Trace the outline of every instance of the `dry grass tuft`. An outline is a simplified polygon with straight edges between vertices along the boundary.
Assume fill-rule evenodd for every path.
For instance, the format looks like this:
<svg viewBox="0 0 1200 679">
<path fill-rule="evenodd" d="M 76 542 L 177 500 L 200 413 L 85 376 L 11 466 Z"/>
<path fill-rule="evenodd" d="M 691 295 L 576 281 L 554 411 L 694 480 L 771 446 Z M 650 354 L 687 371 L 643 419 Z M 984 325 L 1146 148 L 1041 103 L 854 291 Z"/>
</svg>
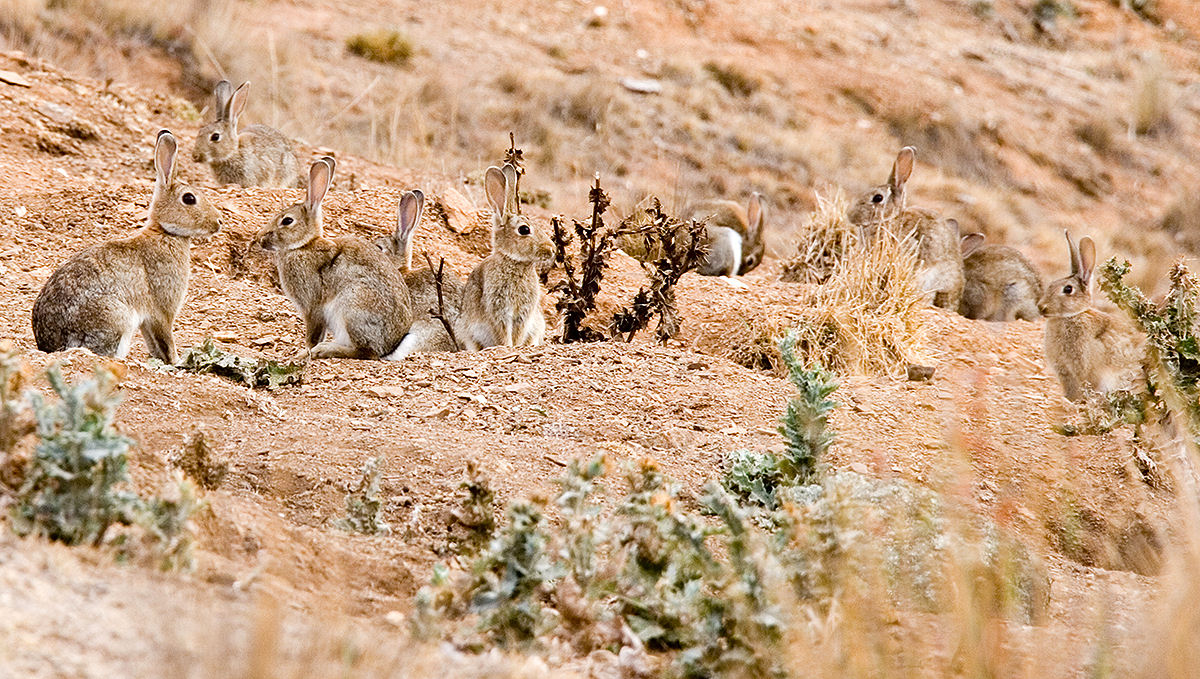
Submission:
<svg viewBox="0 0 1200 679">
<path fill-rule="evenodd" d="M 798 250 L 784 262 L 781 277 L 784 281 L 822 284 L 827 282 L 846 255 L 857 243 L 860 230 L 846 219 L 849 203 L 844 191 L 837 189 L 830 198 L 823 195 L 817 195 L 817 209 L 795 235 Z"/>
<path fill-rule="evenodd" d="M 1132 104 L 1132 119 L 1133 131 L 1140 136 L 1153 135 L 1169 133 L 1173 129 L 1172 108 L 1173 104 L 1167 69 L 1160 56 L 1152 53 L 1145 57 L 1137 74 L 1135 82 Z"/>
<path fill-rule="evenodd" d="M 928 307 L 927 296 L 921 289 L 917 276 L 917 254 L 915 242 L 883 228 L 872 242 L 860 242 L 849 250 L 841 265 L 826 284 L 818 287 L 812 305 L 812 315 L 798 326 L 798 352 L 808 366 L 817 363 L 842 373 L 867 374 L 893 374 L 925 358 L 920 351 L 926 332 L 924 314 Z"/>
<path fill-rule="evenodd" d="M 760 88 L 762 84 L 758 78 L 731 64 L 719 64 L 710 61 L 705 63 L 703 68 L 713 79 L 732 95 L 740 97 L 748 97 Z"/>
<path fill-rule="evenodd" d="M 872 242 L 859 238 L 858 229 L 846 217 L 848 202 L 840 190 L 831 197 L 818 196 L 818 208 L 799 235 L 798 252 L 784 265 L 783 280 L 807 283 L 799 296 L 807 298 L 803 305 L 787 304 L 796 314 L 773 306 L 769 314 L 751 309 L 731 321 L 715 339 L 724 348 L 723 355 L 745 366 L 782 373 L 783 368 L 777 345 L 778 339 L 794 327 L 798 333 L 797 352 L 805 365 L 819 364 L 842 374 L 893 375 L 925 359 L 921 350 L 926 334 L 925 313 L 929 302 L 917 279 L 917 253 L 914 239 L 895 235 L 896 228 L 882 228 Z"/>
<path fill-rule="evenodd" d="M 352 36 L 346 39 L 346 48 L 350 53 L 376 62 L 395 65 L 404 65 L 408 63 L 414 54 L 414 48 L 409 39 L 397 31 L 388 29 L 378 29 Z"/>
</svg>

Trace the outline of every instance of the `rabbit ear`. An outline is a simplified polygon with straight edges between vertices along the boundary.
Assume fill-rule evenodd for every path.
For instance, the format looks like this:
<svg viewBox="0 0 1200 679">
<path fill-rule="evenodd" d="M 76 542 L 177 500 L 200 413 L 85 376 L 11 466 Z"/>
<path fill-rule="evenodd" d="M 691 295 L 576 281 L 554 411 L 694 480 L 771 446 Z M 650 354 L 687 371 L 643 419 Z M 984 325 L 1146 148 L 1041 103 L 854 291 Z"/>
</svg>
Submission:
<svg viewBox="0 0 1200 679">
<path fill-rule="evenodd" d="M 505 180 L 505 210 L 507 214 L 519 214 L 520 211 L 517 193 L 517 187 L 518 175 L 516 167 L 509 163 L 506 163 L 503 168 L 503 173 Z"/>
<path fill-rule="evenodd" d="M 1076 250 L 1078 256 L 1080 269 L 1077 275 L 1085 287 L 1089 284 L 1092 273 L 1095 263 L 1095 246 L 1093 240 L 1089 237 L 1083 237 L 1080 241 Z"/>
<path fill-rule="evenodd" d="M 170 131 L 164 129 L 159 132 L 156 139 L 155 154 L 156 184 L 160 187 L 164 188 L 169 185 L 173 178 L 174 174 L 177 149 L 177 141 Z"/>
<path fill-rule="evenodd" d="M 222 80 L 215 86 L 213 100 L 215 113 L 218 120 L 224 120 L 228 114 L 228 105 L 232 92 L 232 84 L 227 80 Z"/>
<path fill-rule="evenodd" d="M 412 255 L 411 242 L 417 226 L 420 222 L 423 211 L 424 196 L 420 190 L 413 190 L 403 194 L 398 206 L 398 218 L 396 234 L 396 240 L 398 251 L 405 263 L 405 270 L 411 270 L 411 263 Z"/>
<path fill-rule="evenodd" d="M 747 211 L 748 227 L 749 234 L 753 234 L 751 240 L 756 240 L 760 234 L 765 216 L 765 207 L 760 193 L 754 191 L 750 199 Z"/>
<path fill-rule="evenodd" d="M 495 214 L 500 215 L 504 211 L 506 204 L 506 177 L 502 170 L 494 166 L 488 168 L 485 177 L 485 189 L 490 206 Z"/>
<path fill-rule="evenodd" d="M 1079 275 L 1081 271 L 1081 265 L 1078 247 L 1077 247 L 1068 230 L 1064 229 L 1064 235 L 1068 243 L 1071 269 L 1071 275 Z"/>
<path fill-rule="evenodd" d="M 246 81 L 239 86 L 233 93 L 228 100 L 225 108 L 224 117 L 235 124 L 242 113 L 248 101 L 250 81 Z"/>
<path fill-rule="evenodd" d="M 984 234 L 975 232 L 961 236 L 960 243 L 961 256 L 965 258 L 975 251 L 984 244 L 985 238 Z"/>
<path fill-rule="evenodd" d="M 903 196 L 904 186 L 909 179 L 914 168 L 915 162 L 915 147 L 907 146 L 900 150 L 894 163 L 891 174 L 888 180 L 888 184 L 893 190 L 893 196 Z"/>
<path fill-rule="evenodd" d="M 310 169 L 310 175 L 305 204 L 306 209 L 311 213 L 319 208 L 330 186 L 336 162 L 332 157 L 325 156 L 313 163 Z"/>
</svg>

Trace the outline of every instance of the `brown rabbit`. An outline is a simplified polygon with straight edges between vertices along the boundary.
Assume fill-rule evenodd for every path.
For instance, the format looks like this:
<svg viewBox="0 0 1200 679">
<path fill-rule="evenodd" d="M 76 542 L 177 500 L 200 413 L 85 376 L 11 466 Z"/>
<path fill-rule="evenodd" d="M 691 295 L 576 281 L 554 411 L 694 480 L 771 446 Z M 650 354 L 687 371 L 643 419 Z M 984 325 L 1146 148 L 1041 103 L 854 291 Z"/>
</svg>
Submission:
<svg viewBox="0 0 1200 679">
<path fill-rule="evenodd" d="M 375 244 L 353 237 L 330 239 L 323 235 L 321 204 L 331 183 L 335 166 L 334 158 L 323 157 L 312 164 L 305 201 L 283 209 L 256 235 L 256 242 L 266 250 L 274 252 L 281 286 L 305 320 L 308 354 L 311 358 L 381 358 L 390 360 L 410 327 L 412 319 L 407 288 L 394 264 Z M 333 340 L 324 340 L 327 330 L 333 334 Z"/>
<path fill-rule="evenodd" d="M 154 160 L 156 176 L 148 223 L 134 236 L 97 245 L 76 254 L 53 273 L 36 298 L 32 312 L 32 325 L 37 346 L 41 351 L 52 352 L 82 346 L 97 354 L 123 358 L 128 354 L 134 333 L 140 329 L 150 355 L 169 364 L 178 362 L 173 336 L 173 322 L 185 298 L 190 272 L 191 239 L 209 237 L 220 229 L 219 213 L 193 188 L 175 178 L 177 142 L 168 130 L 158 132 Z"/>
<path fill-rule="evenodd" d="M 399 269 L 410 294 L 410 306 L 414 319 L 411 328 L 392 357 L 398 359 L 415 352 L 454 351 L 459 350 L 441 320 L 433 318 L 433 313 L 439 306 L 435 272 L 427 266 L 416 270 L 412 268 L 412 238 L 421 221 L 424 205 L 424 193 L 415 189 L 402 195 L 398 207 L 397 226 L 393 235 L 377 238 L 375 244 L 392 257 Z M 443 271 L 442 300 L 446 320 L 453 325 L 457 321 L 464 284 L 459 278 L 448 271 Z"/>
<path fill-rule="evenodd" d="M 1071 259 L 1071 275 L 1049 284 L 1039 303 L 1040 310 L 1046 318 L 1044 343 L 1047 361 L 1059 378 L 1066 396 L 1073 401 L 1082 401 L 1092 394 L 1102 394 L 1128 387 L 1136 380 L 1141 358 L 1140 343 L 1131 328 L 1111 315 L 1093 307 L 1089 286 L 1095 262 L 1095 248 L 1092 240 L 1085 236 L 1076 246 L 1069 233 L 1065 232 Z"/>
<path fill-rule="evenodd" d="M 201 128 L 193 149 L 193 161 L 210 164 L 217 181 L 227 184 L 236 184 L 240 186 L 287 187 L 303 186 L 300 167 L 289 139 L 276 129 L 263 125 L 249 125 L 239 130 L 239 118 L 247 103 L 250 83 L 245 81 L 233 92 L 229 81 L 221 80 L 214 90 L 215 121 Z"/>
<path fill-rule="evenodd" d="M 984 234 L 974 233 L 962 236 L 962 248 L 964 271 L 964 285 L 958 313 L 968 318 L 993 321 L 1034 320 L 1040 316 L 1038 301 L 1042 293 L 1042 281 L 1030 262 L 1016 249 L 1003 245 L 984 245 Z"/>
<path fill-rule="evenodd" d="M 850 221 L 863 229 L 864 236 L 870 238 L 881 225 L 890 224 L 898 235 L 913 234 L 918 243 L 919 275 L 923 289 L 933 294 L 933 304 L 938 307 L 957 311 L 963 287 L 963 268 L 958 223 L 952 219 L 945 219 L 932 210 L 906 207 L 906 186 L 915 165 L 915 147 L 905 146 L 898 154 L 887 182 L 864 192 L 852 205 L 847 216 Z"/>
<path fill-rule="evenodd" d="M 762 238 L 765 208 L 761 194 L 754 192 L 746 208 L 732 200 L 706 200 L 685 208 L 682 215 L 687 219 L 706 222 L 707 254 L 697 271 L 703 275 L 714 276 L 720 275 L 729 276 L 746 274 L 760 264 L 764 255 L 765 244 Z"/>
<path fill-rule="evenodd" d="M 537 262 L 553 254 L 553 246 L 544 229 L 536 227 L 519 214 L 516 190 L 517 170 L 509 163 L 502 169 L 489 166 L 485 178 L 486 193 L 492 209 L 492 253 L 471 272 L 464 289 L 461 312 L 455 331 L 466 350 L 474 351 L 493 346 L 527 346 L 541 344 L 545 334 L 545 320 L 540 306 L 541 290 L 537 273 Z"/>
</svg>

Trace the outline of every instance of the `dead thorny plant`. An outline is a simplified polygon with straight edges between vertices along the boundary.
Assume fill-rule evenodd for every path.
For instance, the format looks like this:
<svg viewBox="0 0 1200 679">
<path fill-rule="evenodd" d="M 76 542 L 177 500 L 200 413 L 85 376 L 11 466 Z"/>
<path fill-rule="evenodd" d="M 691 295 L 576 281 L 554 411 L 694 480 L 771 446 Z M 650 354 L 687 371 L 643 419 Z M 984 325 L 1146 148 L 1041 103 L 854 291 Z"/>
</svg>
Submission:
<svg viewBox="0 0 1200 679">
<path fill-rule="evenodd" d="M 628 343 L 657 316 L 656 339 L 663 344 L 677 335 L 681 323 L 675 303 L 675 286 L 684 274 L 697 268 L 707 253 L 705 237 L 706 222 L 693 220 L 686 222 L 671 218 L 662 209 L 660 202 L 656 197 L 646 212 L 650 222 L 634 231 L 645 241 L 645 251 L 656 253 L 649 263 L 643 262 L 642 266 L 651 280 L 649 288 L 641 287 L 629 305 L 615 313 L 610 324 L 612 338 L 623 337 Z M 622 230 L 629 228 L 629 224 L 635 217 L 623 221 Z"/>
<path fill-rule="evenodd" d="M 615 240 L 620 231 L 605 227 L 603 216 L 610 204 L 609 198 L 602 188 L 598 173 L 588 198 L 592 206 L 591 219 L 585 222 L 573 220 L 575 237 L 567 230 L 562 217 L 552 218 L 552 237 L 555 247 L 555 262 L 563 267 L 565 277 L 550 289 L 560 294 L 555 306 L 564 319 L 561 339 L 562 343 L 600 341 L 606 338 L 599 331 L 582 325 L 589 312 L 595 310 L 603 273 L 609 257 L 615 248 Z M 577 236 L 579 253 L 578 261 L 567 251 Z"/>
<path fill-rule="evenodd" d="M 444 297 L 444 289 L 445 281 L 444 272 L 445 258 L 440 258 L 438 268 L 433 268 L 432 259 L 428 253 L 424 253 L 427 265 L 432 273 L 437 297 L 437 307 L 429 309 L 430 316 L 442 324 L 456 351 L 461 347 L 454 332 L 453 325 L 446 316 L 446 309 Z"/>
</svg>

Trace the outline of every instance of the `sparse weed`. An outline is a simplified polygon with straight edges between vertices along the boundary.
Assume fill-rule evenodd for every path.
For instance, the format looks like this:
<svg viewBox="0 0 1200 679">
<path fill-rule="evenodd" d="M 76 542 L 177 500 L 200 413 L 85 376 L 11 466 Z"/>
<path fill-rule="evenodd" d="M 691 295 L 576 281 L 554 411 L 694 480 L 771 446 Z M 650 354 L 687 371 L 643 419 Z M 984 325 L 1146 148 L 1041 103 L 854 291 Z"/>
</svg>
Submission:
<svg viewBox="0 0 1200 679">
<path fill-rule="evenodd" d="M 569 233 L 560 216 L 552 219 L 552 237 L 556 250 L 555 261 L 564 268 L 564 279 L 553 286 L 549 291 L 560 293 L 555 308 L 563 317 L 562 342 L 597 341 L 606 338 L 599 331 L 582 325 L 587 315 L 594 310 L 607 260 L 615 248 L 614 243 L 617 232 L 605 226 L 603 216 L 610 204 L 608 195 L 602 190 L 598 174 L 589 195 L 592 211 L 590 219 L 584 222 L 573 220 L 575 235 Z M 567 250 L 577 237 L 579 251 L 578 260 Z M 580 271 L 576 275 L 577 264 Z"/>
<path fill-rule="evenodd" d="M 1170 133 L 1174 128 L 1172 95 L 1166 66 L 1160 55 L 1152 53 L 1144 57 L 1136 76 L 1132 101 L 1132 124 L 1134 133 L 1140 136 L 1147 136 Z"/>
<path fill-rule="evenodd" d="M 359 481 L 346 496 L 346 505 L 347 515 L 337 523 L 344 530 L 371 535 L 381 534 L 385 535 L 390 534 L 391 529 L 382 516 L 383 501 L 380 494 L 381 468 L 383 459 L 380 455 L 366 461 L 362 468 Z"/>
<path fill-rule="evenodd" d="M 228 472 L 229 467 L 228 463 L 216 460 L 204 429 L 197 427 L 186 436 L 182 449 L 170 458 L 171 465 L 179 470 L 206 490 L 212 490 L 218 487 Z"/>
<path fill-rule="evenodd" d="M 719 64 L 711 61 L 705 63 L 703 68 L 713 79 L 732 95 L 739 97 L 748 97 L 760 88 L 762 83 L 757 77 L 751 75 L 731 64 Z"/>
<path fill-rule="evenodd" d="M 184 355 L 177 366 L 164 366 L 169 370 L 182 370 L 202 374 L 215 374 L 251 387 L 264 387 L 271 390 L 288 385 L 299 384 L 302 380 L 304 363 L 283 363 L 273 360 L 243 357 L 226 352 L 216 346 L 211 337 L 206 337 L 202 344 L 190 348 Z"/>
<path fill-rule="evenodd" d="M 458 547 L 457 551 L 471 555 L 478 553 L 491 537 L 496 527 L 495 497 L 488 478 L 482 471 L 476 461 L 470 459 L 465 466 L 464 479 L 458 484 L 463 493 L 460 507 L 454 510 L 451 515 L 457 523 L 465 529 L 465 536 L 455 536 Z"/>
</svg>

